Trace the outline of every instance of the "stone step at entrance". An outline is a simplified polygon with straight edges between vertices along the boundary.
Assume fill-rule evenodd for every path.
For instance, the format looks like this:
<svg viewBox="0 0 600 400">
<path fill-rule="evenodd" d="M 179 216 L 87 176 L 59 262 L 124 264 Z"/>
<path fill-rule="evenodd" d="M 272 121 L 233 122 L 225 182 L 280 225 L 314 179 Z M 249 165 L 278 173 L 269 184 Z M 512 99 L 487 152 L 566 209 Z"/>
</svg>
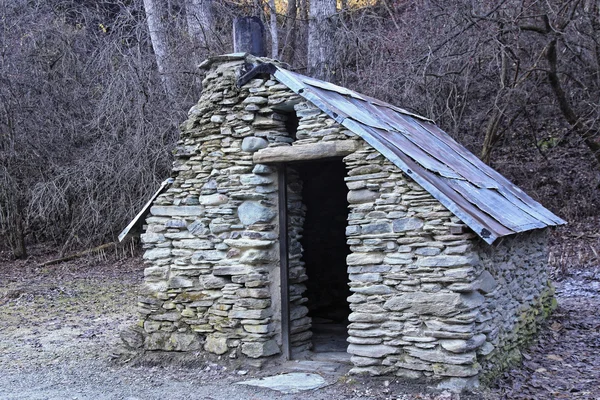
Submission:
<svg viewBox="0 0 600 400">
<path fill-rule="evenodd" d="M 294 360 L 286 362 L 283 366 L 283 370 L 290 372 L 308 372 L 326 374 L 332 374 L 341 375 L 345 374 L 350 370 L 351 366 L 348 359 L 348 363 L 331 361 L 331 360 L 326 361 L 310 360 Z"/>
<path fill-rule="evenodd" d="M 343 350 L 343 352 L 339 351 L 334 351 L 330 352 L 309 352 L 306 359 L 319 362 L 331 362 L 351 365 L 351 355 Z"/>
</svg>

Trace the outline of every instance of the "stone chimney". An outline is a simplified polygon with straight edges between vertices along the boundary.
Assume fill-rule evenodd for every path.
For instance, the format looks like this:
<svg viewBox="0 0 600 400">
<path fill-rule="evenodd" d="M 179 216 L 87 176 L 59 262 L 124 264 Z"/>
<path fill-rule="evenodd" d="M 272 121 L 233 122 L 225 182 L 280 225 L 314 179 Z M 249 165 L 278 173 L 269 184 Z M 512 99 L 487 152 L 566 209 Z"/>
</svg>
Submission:
<svg viewBox="0 0 600 400">
<path fill-rule="evenodd" d="M 239 17 L 235 19 L 233 28 L 234 42 L 234 53 L 249 53 L 258 57 L 266 57 L 265 39 L 265 29 L 261 20 L 255 16 L 250 17 Z"/>
</svg>

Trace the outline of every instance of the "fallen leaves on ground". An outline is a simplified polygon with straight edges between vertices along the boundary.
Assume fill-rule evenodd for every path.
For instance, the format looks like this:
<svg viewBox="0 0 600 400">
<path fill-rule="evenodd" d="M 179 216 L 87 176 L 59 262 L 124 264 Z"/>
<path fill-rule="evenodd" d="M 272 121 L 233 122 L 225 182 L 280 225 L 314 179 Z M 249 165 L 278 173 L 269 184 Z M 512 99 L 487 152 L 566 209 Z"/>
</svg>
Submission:
<svg viewBox="0 0 600 400">
<path fill-rule="evenodd" d="M 600 269 L 590 269 L 575 271 L 556 284 L 559 306 L 541 332 L 536 343 L 529 348 L 521 366 L 506 372 L 497 381 L 492 393 L 502 399 L 600 399 L 600 292 L 597 288 L 600 283 Z"/>
</svg>

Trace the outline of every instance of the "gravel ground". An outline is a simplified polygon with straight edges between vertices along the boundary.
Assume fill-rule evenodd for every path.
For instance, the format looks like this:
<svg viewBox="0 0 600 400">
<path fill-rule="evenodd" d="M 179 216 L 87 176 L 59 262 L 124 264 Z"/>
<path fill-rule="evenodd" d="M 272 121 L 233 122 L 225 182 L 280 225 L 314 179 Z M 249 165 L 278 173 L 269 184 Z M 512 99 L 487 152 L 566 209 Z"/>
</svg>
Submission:
<svg viewBox="0 0 600 400">
<path fill-rule="evenodd" d="M 597 318 L 600 301 L 600 272 L 596 270 L 580 271 L 558 282 L 559 308 L 535 345 L 525 353 L 524 365 L 505 373 L 490 390 L 461 395 L 429 390 L 426 386 L 410 385 L 387 378 L 360 378 L 329 374 L 322 375 L 330 385 L 318 390 L 287 395 L 270 390 L 233 384 L 246 379 L 266 375 L 265 371 L 231 371 L 206 361 L 194 368 L 118 365 L 112 361 L 112 352 L 118 341 L 118 332 L 135 323 L 135 302 L 137 288 L 142 278 L 143 265 L 138 257 L 119 261 L 80 260 L 42 268 L 36 267 L 38 260 L 11 262 L 0 252 L 0 399 L 205 399 L 209 400 L 324 399 L 432 399 L 444 400 L 467 399 L 542 399 L 565 398 L 600 399 L 600 323 Z"/>
</svg>

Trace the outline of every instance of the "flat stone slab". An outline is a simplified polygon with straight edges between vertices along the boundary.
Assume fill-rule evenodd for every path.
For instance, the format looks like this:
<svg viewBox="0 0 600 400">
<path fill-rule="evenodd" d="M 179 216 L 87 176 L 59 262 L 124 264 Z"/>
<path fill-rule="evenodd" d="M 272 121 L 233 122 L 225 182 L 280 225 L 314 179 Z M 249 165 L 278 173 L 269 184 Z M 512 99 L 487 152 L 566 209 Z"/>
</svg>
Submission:
<svg viewBox="0 0 600 400">
<path fill-rule="evenodd" d="M 332 374 L 336 372 L 345 373 L 349 370 L 349 366 L 341 363 L 329 361 L 321 360 L 296 360 L 284 364 L 285 371 L 296 372 L 302 372 L 322 374 Z"/>
<path fill-rule="evenodd" d="M 309 360 L 321 362 L 328 362 L 336 364 L 351 364 L 351 356 L 348 352 L 330 351 L 326 351 L 324 352 L 314 352 L 309 355 Z"/>
<path fill-rule="evenodd" d="M 324 378 L 317 374 L 307 373 L 287 373 L 263 378 L 250 380 L 241 382 L 237 382 L 237 384 L 268 388 L 286 394 L 293 394 L 303 391 L 319 389 L 328 385 Z"/>
</svg>

